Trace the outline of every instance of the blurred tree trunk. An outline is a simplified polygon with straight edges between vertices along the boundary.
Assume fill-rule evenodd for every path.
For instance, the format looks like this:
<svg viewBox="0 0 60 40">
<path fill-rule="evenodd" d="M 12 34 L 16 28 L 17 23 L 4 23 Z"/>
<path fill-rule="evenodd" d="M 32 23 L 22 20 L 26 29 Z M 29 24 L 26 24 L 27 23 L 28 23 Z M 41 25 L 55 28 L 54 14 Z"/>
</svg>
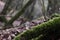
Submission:
<svg viewBox="0 0 60 40">
<path fill-rule="evenodd" d="M 44 0 L 42 0 L 42 12 L 45 20 L 47 20 L 46 16 L 46 12 L 44 2 Z"/>
<path fill-rule="evenodd" d="M 29 0 L 27 4 L 18 12 L 15 16 L 10 19 L 12 20 L 9 20 L 9 22 L 5 24 L 5 28 L 10 28 L 6 26 L 11 25 L 12 25 L 12 23 L 22 15 L 28 6 L 32 4 L 34 0 Z"/>
<path fill-rule="evenodd" d="M 10 6 L 8 12 L 9 12 L 8 16 L 10 14 L 12 16 L 16 14 L 16 11 L 21 10 L 22 7 L 23 9 L 23 4 L 24 0 L 12 0 L 12 2 Z"/>
<path fill-rule="evenodd" d="M 7 0 L 5 4 L 4 8 L 1 13 L 3 15 L 5 15 L 6 14 L 9 7 L 12 1 L 13 0 Z"/>
<path fill-rule="evenodd" d="M 33 18 L 32 12 L 34 11 L 34 6 L 36 2 L 36 0 L 34 0 L 33 4 L 31 8 L 31 11 L 28 16 L 28 19 L 32 20 Z"/>
<path fill-rule="evenodd" d="M 58 2 L 58 0 L 48 0 L 48 5 L 47 12 L 50 14 L 47 14 L 51 16 L 53 13 L 58 13 L 59 9 Z"/>
<path fill-rule="evenodd" d="M 1 20 L 5 23 L 7 23 L 8 22 L 5 17 L 10 4 L 11 4 L 12 0 L 7 0 L 3 9 L 1 13 L 0 14 L 1 15 L 3 16 L 0 16 Z"/>
<path fill-rule="evenodd" d="M 34 6 L 36 2 L 36 0 L 34 0 L 34 1 L 26 10 L 24 16 L 26 18 L 29 20 L 32 20 L 33 18 L 33 13 L 32 13 L 34 10 Z M 27 17 L 26 15 L 27 13 Z"/>
</svg>

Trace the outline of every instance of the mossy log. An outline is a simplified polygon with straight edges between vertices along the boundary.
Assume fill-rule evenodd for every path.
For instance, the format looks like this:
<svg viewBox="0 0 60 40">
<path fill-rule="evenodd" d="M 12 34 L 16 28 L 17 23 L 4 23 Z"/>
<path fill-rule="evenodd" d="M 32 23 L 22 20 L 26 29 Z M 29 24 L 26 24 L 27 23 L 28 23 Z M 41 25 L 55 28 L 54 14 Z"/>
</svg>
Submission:
<svg viewBox="0 0 60 40">
<path fill-rule="evenodd" d="M 31 29 L 24 32 L 20 34 L 12 40 L 29 40 L 33 39 L 37 37 L 38 39 L 41 40 L 42 40 L 42 39 L 39 39 L 38 37 L 40 36 L 38 35 L 43 35 L 43 39 L 44 40 L 46 39 L 46 40 L 50 39 L 47 37 L 50 37 L 52 35 L 55 37 L 53 38 L 57 38 L 59 34 L 60 37 L 60 17 L 55 17 L 57 18 L 54 18 L 48 21 L 36 26 Z M 55 35 L 57 36 L 54 36 Z M 45 38 L 45 39 L 44 39 L 44 38 Z"/>
</svg>

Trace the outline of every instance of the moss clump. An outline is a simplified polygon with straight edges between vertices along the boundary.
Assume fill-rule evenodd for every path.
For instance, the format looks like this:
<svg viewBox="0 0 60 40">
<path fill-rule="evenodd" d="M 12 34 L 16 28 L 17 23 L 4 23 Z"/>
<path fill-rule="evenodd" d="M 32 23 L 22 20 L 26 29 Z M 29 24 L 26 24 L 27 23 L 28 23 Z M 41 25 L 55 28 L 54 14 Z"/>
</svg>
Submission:
<svg viewBox="0 0 60 40">
<path fill-rule="evenodd" d="M 58 17 L 60 17 L 60 14 L 54 13 L 56 14 L 52 14 L 51 18 Z"/>
<path fill-rule="evenodd" d="M 54 19 L 47 21 L 49 22 L 45 22 L 39 25 L 38 25 L 31 29 L 24 32 L 20 34 L 15 38 L 13 39 L 16 40 L 29 40 L 33 39 L 37 37 L 38 39 L 41 40 L 42 40 L 42 39 L 39 38 L 38 37 L 39 35 L 43 35 L 43 38 L 42 36 L 43 39 L 43 40 L 48 40 L 50 37 L 50 35 L 54 35 L 57 34 L 58 33 L 59 35 L 60 31 L 60 17 L 55 17 L 57 18 L 52 18 Z M 56 35 L 56 36 L 57 36 L 58 35 Z"/>
</svg>

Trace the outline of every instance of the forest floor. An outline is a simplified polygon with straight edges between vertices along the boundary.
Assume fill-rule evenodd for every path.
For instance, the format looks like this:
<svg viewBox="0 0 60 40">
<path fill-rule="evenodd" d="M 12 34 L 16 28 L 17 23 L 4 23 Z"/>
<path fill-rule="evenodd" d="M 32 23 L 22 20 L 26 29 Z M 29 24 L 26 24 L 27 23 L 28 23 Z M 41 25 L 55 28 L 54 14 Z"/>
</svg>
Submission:
<svg viewBox="0 0 60 40">
<path fill-rule="evenodd" d="M 42 20 L 38 19 L 39 20 L 35 20 L 28 22 L 30 21 L 26 21 L 24 24 L 24 26 L 15 27 L 13 28 L 2 30 L 0 30 L 0 40 L 11 40 L 20 33 L 24 32 L 23 31 L 31 29 L 32 27 L 40 24 L 44 22 L 43 18 Z"/>
</svg>

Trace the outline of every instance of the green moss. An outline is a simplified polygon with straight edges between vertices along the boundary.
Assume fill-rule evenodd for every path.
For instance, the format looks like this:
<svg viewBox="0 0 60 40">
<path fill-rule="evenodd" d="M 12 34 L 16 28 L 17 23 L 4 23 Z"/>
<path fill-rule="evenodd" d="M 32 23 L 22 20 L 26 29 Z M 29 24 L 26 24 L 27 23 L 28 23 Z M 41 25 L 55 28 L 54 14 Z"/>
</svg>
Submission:
<svg viewBox="0 0 60 40">
<path fill-rule="evenodd" d="M 54 14 L 52 14 L 51 18 L 58 17 L 60 17 L 60 14 L 56 13 Z"/>
<path fill-rule="evenodd" d="M 54 19 L 47 21 L 49 22 L 45 22 L 32 28 L 33 29 L 27 30 L 27 31 L 22 33 L 17 37 L 13 40 L 17 40 L 15 39 L 19 40 L 30 40 L 35 38 L 42 34 L 43 35 L 48 35 L 48 36 L 52 34 L 53 33 L 57 33 L 54 31 L 60 31 L 60 17 L 55 17 L 57 18 L 52 18 Z"/>
<path fill-rule="evenodd" d="M 20 40 L 20 34 L 17 36 L 12 40 Z"/>
</svg>

